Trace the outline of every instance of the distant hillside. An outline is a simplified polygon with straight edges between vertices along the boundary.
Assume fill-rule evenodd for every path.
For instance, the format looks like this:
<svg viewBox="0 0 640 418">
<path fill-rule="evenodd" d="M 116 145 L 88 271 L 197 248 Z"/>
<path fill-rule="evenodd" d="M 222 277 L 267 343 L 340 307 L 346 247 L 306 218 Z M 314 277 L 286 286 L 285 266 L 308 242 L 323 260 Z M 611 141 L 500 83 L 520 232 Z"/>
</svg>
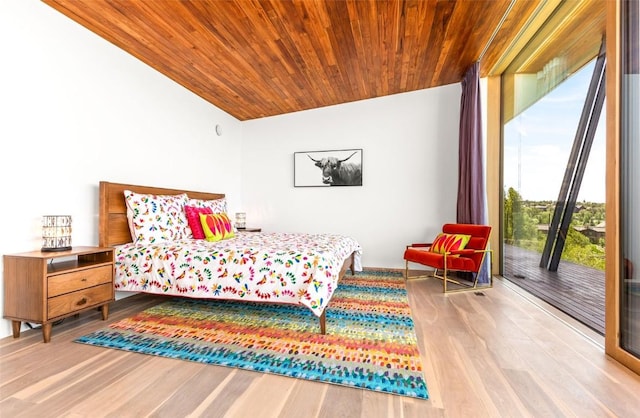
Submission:
<svg viewBox="0 0 640 418">
<path fill-rule="evenodd" d="M 556 205 L 556 201 L 534 201 L 522 200 L 520 195 L 511 187 L 505 195 L 504 206 L 504 241 L 509 244 L 537 251 L 542 253 L 550 224 L 553 218 Z M 562 259 L 599 269 L 604 270 L 605 204 L 590 202 L 577 202 L 572 217 L 563 252 Z"/>
</svg>

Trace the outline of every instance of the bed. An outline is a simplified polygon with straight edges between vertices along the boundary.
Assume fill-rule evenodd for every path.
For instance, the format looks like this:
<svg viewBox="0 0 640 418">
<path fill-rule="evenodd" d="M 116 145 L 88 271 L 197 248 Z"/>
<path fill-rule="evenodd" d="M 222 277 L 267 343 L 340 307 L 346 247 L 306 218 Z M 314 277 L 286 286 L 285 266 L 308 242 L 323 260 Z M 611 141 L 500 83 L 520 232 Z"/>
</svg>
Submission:
<svg viewBox="0 0 640 418">
<path fill-rule="evenodd" d="M 127 218 L 127 203 L 124 192 L 145 195 L 187 195 L 190 200 L 224 202 L 225 194 L 200 192 L 101 181 L 99 188 L 99 246 L 116 248 L 115 287 L 117 291 L 150 293 L 195 298 L 241 300 L 256 302 L 293 304 L 308 307 L 319 319 L 320 333 L 326 334 L 326 309 L 339 282 L 349 268 L 353 275 L 360 267 L 361 246 L 350 237 L 334 234 L 261 233 L 237 231 L 233 237 L 215 242 L 182 237 L 154 242 L 142 242 L 132 237 L 131 212 Z"/>
</svg>

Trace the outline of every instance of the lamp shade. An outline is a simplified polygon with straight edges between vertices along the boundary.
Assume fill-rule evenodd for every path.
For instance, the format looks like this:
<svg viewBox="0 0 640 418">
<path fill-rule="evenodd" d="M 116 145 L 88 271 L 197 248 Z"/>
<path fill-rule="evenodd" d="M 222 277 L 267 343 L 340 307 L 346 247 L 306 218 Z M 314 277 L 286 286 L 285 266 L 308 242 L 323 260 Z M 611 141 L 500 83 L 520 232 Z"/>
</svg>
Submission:
<svg viewBox="0 0 640 418">
<path fill-rule="evenodd" d="M 236 222 L 236 228 L 241 229 L 247 228 L 246 227 L 246 213 L 242 212 L 238 212 L 235 214 Z"/>
<path fill-rule="evenodd" d="M 70 215 L 47 215 L 42 217 L 42 251 L 63 251 L 71 249 L 71 233 L 72 229 L 71 227 L 72 219 Z"/>
</svg>

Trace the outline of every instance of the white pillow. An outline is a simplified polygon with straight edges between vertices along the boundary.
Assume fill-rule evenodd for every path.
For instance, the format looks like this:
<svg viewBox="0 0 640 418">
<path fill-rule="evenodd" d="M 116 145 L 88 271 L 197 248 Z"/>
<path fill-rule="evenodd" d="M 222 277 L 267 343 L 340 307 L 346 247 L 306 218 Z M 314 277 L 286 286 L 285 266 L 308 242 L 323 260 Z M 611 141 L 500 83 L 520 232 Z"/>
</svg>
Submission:
<svg viewBox="0 0 640 418">
<path fill-rule="evenodd" d="M 124 193 L 127 209 L 127 217 L 131 234 L 137 243 L 152 243 L 166 241 L 172 241 L 191 237 L 191 232 L 184 211 L 184 207 L 188 200 L 187 194 L 169 195 L 139 194 L 126 189 Z"/>
<path fill-rule="evenodd" d="M 192 199 L 188 199 L 186 206 L 198 208 L 205 208 L 210 209 L 213 214 L 223 213 L 227 213 L 227 207 L 226 198 L 221 198 L 219 199 L 212 200 Z M 188 226 L 189 229 L 188 234 L 188 238 L 193 238 L 193 234 L 192 230 L 190 226 Z M 194 221 L 201 222 L 198 215 Z M 187 218 L 188 222 L 189 220 L 188 216 Z"/>
<path fill-rule="evenodd" d="M 214 214 L 217 213 L 227 213 L 227 205 L 226 198 L 221 198 L 213 200 L 189 199 L 186 205 L 200 208 L 210 208 Z"/>
</svg>

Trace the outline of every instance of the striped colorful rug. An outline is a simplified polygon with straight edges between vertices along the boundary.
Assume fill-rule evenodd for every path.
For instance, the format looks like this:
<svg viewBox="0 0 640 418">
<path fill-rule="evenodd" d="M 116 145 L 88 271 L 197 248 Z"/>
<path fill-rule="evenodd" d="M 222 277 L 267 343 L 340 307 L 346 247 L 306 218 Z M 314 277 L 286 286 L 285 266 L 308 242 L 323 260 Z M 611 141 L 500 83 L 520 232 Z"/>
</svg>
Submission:
<svg viewBox="0 0 640 418">
<path fill-rule="evenodd" d="M 81 343 L 147 354 L 271 373 L 424 399 L 428 396 L 404 281 L 400 274 L 368 271 L 354 276 L 347 275 L 341 282 L 329 305 L 326 317 L 327 335 L 319 334 L 318 320 L 307 308 L 294 306 L 243 302 L 174 299 L 163 303 L 76 340 Z"/>
</svg>

